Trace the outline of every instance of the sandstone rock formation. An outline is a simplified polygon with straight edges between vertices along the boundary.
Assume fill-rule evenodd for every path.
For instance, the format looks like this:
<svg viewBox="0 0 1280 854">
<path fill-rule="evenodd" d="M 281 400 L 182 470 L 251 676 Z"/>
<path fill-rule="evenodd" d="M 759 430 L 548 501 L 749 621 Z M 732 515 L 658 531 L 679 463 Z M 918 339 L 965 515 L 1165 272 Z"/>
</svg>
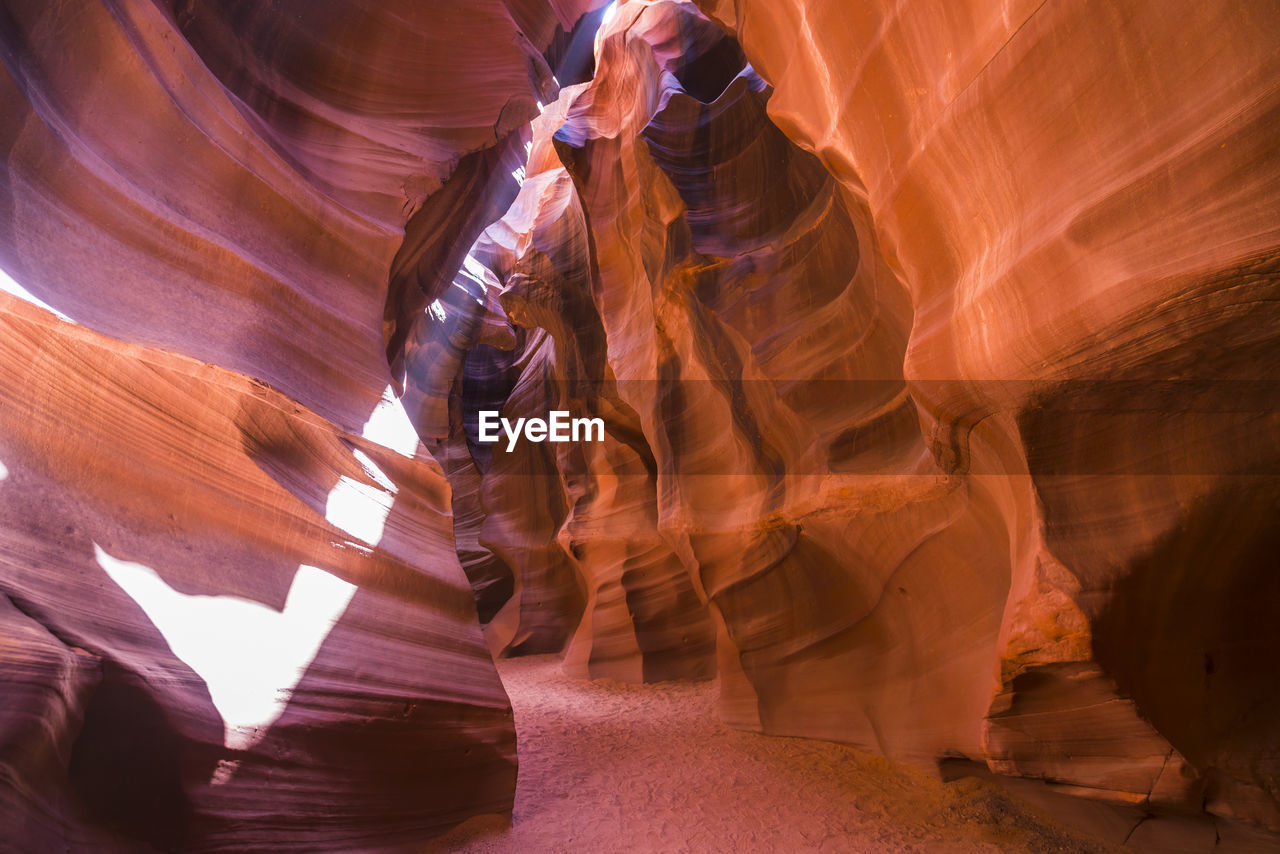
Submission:
<svg viewBox="0 0 1280 854">
<path fill-rule="evenodd" d="M 657 588 L 629 586 L 630 554 L 607 548 L 612 536 L 645 543 L 648 522 L 687 572 L 713 623 L 726 719 L 768 732 L 834 738 L 920 761 L 954 754 L 985 759 L 994 769 L 1129 802 L 1188 806 L 1275 824 L 1277 698 L 1264 664 L 1276 633 L 1260 602 L 1276 602 L 1267 567 L 1276 490 L 1274 290 L 1276 94 L 1260 84 L 1274 69 L 1275 13 L 1204 21 L 1241 60 L 1197 79 L 1203 56 L 1173 39 L 1155 6 L 1123 19 L 1068 7 L 1004 16 L 975 7 L 941 22 L 910 6 L 880 13 L 764 3 L 705 8 L 722 29 L 685 4 L 626 2 L 604 29 L 593 83 L 567 89 L 535 124 L 527 180 L 514 207 L 472 250 L 506 284 L 502 299 L 515 325 L 543 329 L 555 343 L 555 363 L 513 361 L 511 412 L 544 410 L 586 376 L 597 387 L 569 400 L 594 412 L 599 397 L 627 416 L 617 424 L 655 479 L 620 490 L 629 501 L 571 492 L 584 463 L 559 453 L 558 472 L 529 485 L 493 458 L 479 492 L 550 491 L 559 510 L 541 529 L 524 522 L 510 526 L 549 545 L 553 526 L 586 589 L 585 613 L 565 657 L 570 671 L 635 678 L 619 655 L 654 662 L 639 621 L 667 591 L 664 620 L 685 619 L 683 575 L 659 573 Z M 557 550 L 509 563 L 515 581 L 565 557 Z M 588 479 L 611 484 L 632 471 L 612 460 Z M 560 606 L 518 600 L 523 624 Z M 1101 58 L 1124 56 L 1130 75 L 1119 81 Z M 703 654 L 695 644 L 663 653 L 692 660 Z M 577 524 L 607 508 L 608 526 Z"/>
<path fill-rule="evenodd" d="M 995 648 L 1000 685 L 982 730 L 983 751 L 998 769 L 1151 800 L 1184 798 L 1221 814 L 1242 815 L 1277 825 L 1279 701 L 1266 653 L 1278 637 L 1260 602 L 1276 603 L 1271 558 L 1277 495 L 1275 295 L 1278 231 L 1276 45 L 1280 16 L 1272 3 L 1219 6 L 1140 4 L 1106 10 L 1081 3 L 963 4 L 940 14 L 922 4 L 867 4 L 854 11 L 805 2 L 706 4 L 707 12 L 737 33 L 748 59 L 775 88 L 769 115 L 869 206 L 878 236 L 909 294 L 914 316 L 903 369 L 927 441 L 942 470 L 990 485 L 1008 535 L 1009 577 Z"/>
<path fill-rule="evenodd" d="M 0 294 L 0 682 L 0 812 L 27 848 L 210 850 L 250 846 L 397 849 L 475 813 L 509 811 L 515 770 L 510 709 L 488 656 L 558 651 L 570 675 L 648 681 L 718 675 L 723 719 L 743 729 L 844 741 L 921 764 L 959 756 L 1090 796 L 1239 817 L 1280 829 L 1280 690 L 1273 675 L 1280 468 L 1276 269 L 1280 232 L 1280 11 L 1271 4 L 900 3 L 824 4 L 801 0 L 626 0 L 605 13 L 590 63 L 579 55 L 603 4 L 577 0 L 198 4 L 192 2 L 8 2 L 1 23 L 0 268 L 78 326 Z M 314 582 L 336 617 L 265 725 L 235 724 L 218 684 L 129 587 L 196 609 L 210 596 L 284 620 Z M 481 409 L 521 418 L 558 410 L 603 419 L 603 441 L 505 446 L 478 442 Z"/>
<path fill-rule="evenodd" d="M 13 850 L 401 850 L 475 813 L 509 811 L 516 773 L 510 708 L 477 625 L 475 603 L 454 546 L 449 483 L 399 413 L 386 351 L 402 339 L 403 317 L 431 301 L 442 268 L 506 207 L 512 157 L 540 99 L 555 98 L 555 80 L 541 53 L 592 4 L 570 0 L 470 4 L 463 15 L 450 3 L 321 3 L 59 2 L 7 2 L 0 17 L 0 151 L 0 267 L 23 288 L 77 325 L 0 293 L 0 580 L 4 695 L 0 741 L 0 823 Z"/>
</svg>

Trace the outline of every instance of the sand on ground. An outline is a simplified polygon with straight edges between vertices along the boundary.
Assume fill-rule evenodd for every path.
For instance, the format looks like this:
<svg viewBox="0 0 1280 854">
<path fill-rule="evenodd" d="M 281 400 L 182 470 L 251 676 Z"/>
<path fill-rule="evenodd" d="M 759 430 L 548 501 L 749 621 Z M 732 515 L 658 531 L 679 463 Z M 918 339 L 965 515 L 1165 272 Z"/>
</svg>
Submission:
<svg viewBox="0 0 1280 854">
<path fill-rule="evenodd" d="M 715 709 L 718 688 L 714 682 L 629 685 L 607 680 L 586 681 L 565 677 L 555 656 L 538 656 L 497 662 L 513 705 L 518 737 L 519 775 L 512 822 L 494 817 L 473 819 L 433 843 L 427 851 L 526 854 L 597 852 L 788 852 L 915 852 L 973 854 L 980 852 L 1089 852 L 1110 850 L 1104 844 L 1068 830 L 1044 813 L 987 782 L 971 779 L 944 784 L 930 775 L 837 743 L 736 732 L 719 722 Z"/>
</svg>

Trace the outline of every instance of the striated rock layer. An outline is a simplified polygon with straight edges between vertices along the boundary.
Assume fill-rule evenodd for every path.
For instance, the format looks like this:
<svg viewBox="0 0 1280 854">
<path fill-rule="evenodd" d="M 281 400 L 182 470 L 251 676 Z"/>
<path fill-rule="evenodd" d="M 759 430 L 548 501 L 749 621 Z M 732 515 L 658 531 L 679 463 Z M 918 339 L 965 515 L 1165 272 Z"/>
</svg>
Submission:
<svg viewBox="0 0 1280 854">
<path fill-rule="evenodd" d="M 471 241 L 509 205 L 526 124 L 557 89 L 542 51 L 563 40 L 592 3 L 578 0 L 483 0 L 460 11 L 450 2 L 16 2 L 0 9 L 0 268 L 27 293 L 75 323 L 0 293 L 0 789 L 0 823 L 13 850 L 404 850 L 473 814 L 510 812 L 515 776 L 514 729 L 454 541 L 450 486 L 396 400 L 407 321 L 444 290 Z"/>
<path fill-rule="evenodd" d="M 497 281 L 516 342 L 509 351 L 472 348 L 458 363 L 447 443 L 480 564 L 515 591 L 486 629 L 496 650 L 565 643 L 569 672 L 633 679 L 701 672 L 713 636 L 725 719 L 741 727 L 847 741 L 918 761 L 959 755 L 1072 790 L 1137 803 L 1186 807 L 1278 825 L 1280 703 L 1268 663 L 1276 638 L 1272 522 L 1280 489 L 1275 421 L 1277 196 L 1277 12 L 1262 5 L 1173 15 L 1157 3 L 1111 12 L 1069 3 L 1010 9 L 971 3 L 943 14 L 916 4 L 811 7 L 802 2 L 692 4 L 623 2 L 599 36 L 595 80 L 567 88 L 535 123 L 526 180 L 513 207 L 471 250 Z M 561 408 L 605 416 L 609 435 L 601 445 L 495 447 L 475 444 L 474 411 L 503 402 L 510 417 Z M 583 596 L 576 604 L 562 565 L 571 566 Z"/>
<path fill-rule="evenodd" d="M 6 297 L 0 378 L 5 478 L 0 513 L 9 663 L 3 672 L 18 685 L 7 697 L 3 752 L 8 787 L 0 803 L 8 826 L 22 829 L 20 851 L 89 846 L 103 828 L 127 851 L 143 842 L 165 850 L 377 846 L 422 838 L 476 811 L 508 810 L 515 776 L 510 710 L 476 625 L 474 603 L 452 550 L 447 483 L 429 458 L 413 459 L 353 436 L 255 380 L 160 351 L 119 344 Z M 279 717 L 233 718 L 265 660 L 289 638 L 258 631 L 261 620 L 281 620 L 294 639 L 309 629 L 294 592 L 306 567 L 319 567 L 356 589 L 295 685 L 265 685 L 292 691 Z M 202 629 L 234 669 L 230 694 L 168 614 L 109 569 L 105 555 L 151 568 L 176 599 L 226 602 L 225 617 Z M 376 485 L 370 471 L 395 475 L 384 528 L 374 535 L 334 511 L 339 483 Z M 256 731 L 231 730 L 234 721 L 261 722 Z M 203 612 L 192 606 L 179 619 L 194 622 Z M 35 779 L 41 783 L 28 801 L 20 796 Z M 247 613 L 248 603 L 260 603 L 264 618 Z M 375 462 L 363 469 L 353 447 Z"/>
<path fill-rule="evenodd" d="M 962 758 L 1094 796 L 1280 824 L 1280 698 L 1269 659 L 1278 642 L 1274 520 L 1280 501 L 1276 318 L 1280 200 L 1280 13 L 1270 4 L 979 3 L 626 0 L 607 13 L 589 62 L 582 54 L 591 2 L 169 2 L 8 2 L 0 19 L 0 267 L 76 325 L 0 296 L 0 677 L 0 808 L 21 849 L 402 849 L 474 813 L 509 811 L 515 770 L 510 709 L 489 655 L 559 652 L 570 675 L 646 681 L 719 675 L 722 717 L 739 728 L 844 741 L 917 762 Z M 529 418 L 559 409 L 603 422 L 599 442 L 481 444 L 479 411 Z"/>
<path fill-rule="evenodd" d="M 1082 3 L 962 4 L 941 14 L 921 3 L 865 4 L 856 8 L 745 0 L 705 8 L 737 34 L 752 64 L 775 86 L 769 115 L 869 206 L 882 245 L 909 294 L 914 316 L 903 368 L 925 438 L 940 468 L 974 483 L 1004 475 L 993 491 L 1008 536 L 1009 584 L 995 641 L 996 691 L 981 727 L 981 751 L 998 770 L 1154 801 L 1182 801 L 1278 826 L 1280 695 L 1268 672 L 1277 626 L 1263 614 L 1277 603 L 1271 558 L 1278 496 L 1276 291 L 1280 220 L 1277 138 L 1280 13 L 1268 2 L 1215 7 L 1142 3 L 1103 9 Z M 940 575 L 974 556 L 961 554 L 934 569 Z"/>
</svg>

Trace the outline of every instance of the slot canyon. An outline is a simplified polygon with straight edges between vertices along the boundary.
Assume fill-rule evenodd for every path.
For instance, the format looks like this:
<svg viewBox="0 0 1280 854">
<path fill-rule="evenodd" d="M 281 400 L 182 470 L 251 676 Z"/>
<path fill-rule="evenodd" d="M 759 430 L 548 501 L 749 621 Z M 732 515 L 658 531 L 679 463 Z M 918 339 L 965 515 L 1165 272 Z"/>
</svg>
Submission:
<svg viewBox="0 0 1280 854">
<path fill-rule="evenodd" d="M 0 37 L 0 852 L 1280 852 L 1280 3 L 1275 0 L 133 0 L 1 0 Z"/>
</svg>

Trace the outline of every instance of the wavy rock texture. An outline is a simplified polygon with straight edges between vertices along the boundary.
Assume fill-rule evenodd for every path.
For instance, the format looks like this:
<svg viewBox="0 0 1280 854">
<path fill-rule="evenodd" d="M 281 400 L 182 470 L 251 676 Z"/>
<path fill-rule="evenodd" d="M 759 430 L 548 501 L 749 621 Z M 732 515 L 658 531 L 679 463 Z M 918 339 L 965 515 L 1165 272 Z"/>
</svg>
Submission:
<svg viewBox="0 0 1280 854">
<path fill-rule="evenodd" d="M 512 713 L 486 647 L 453 535 L 450 488 L 444 474 L 405 426 L 388 388 L 401 385 L 406 322 L 445 290 L 468 245 L 509 203 L 528 122 L 557 89 L 541 52 L 570 31 L 590 2 L 439 2 L 15 2 L 0 10 L 0 268 L 78 325 L 0 295 L 0 678 L 5 684 L 0 727 L 0 822 L 17 850 L 402 850 L 475 813 L 510 812 L 515 776 Z"/>
<path fill-rule="evenodd" d="M 514 207 L 472 250 L 504 284 L 503 303 L 522 340 L 515 353 L 554 346 L 553 357 L 502 360 L 514 414 L 561 406 L 610 413 L 610 439 L 585 462 L 563 453 L 531 483 L 497 450 L 478 472 L 484 525 L 532 534 L 527 518 L 553 497 L 536 542 L 563 544 L 587 590 L 584 617 L 565 656 L 571 672 L 661 679 L 641 626 L 654 603 L 693 623 L 679 562 L 712 623 L 727 720 L 768 732 L 840 739 L 921 761 L 957 754 L 986 760 L 994 769 L 1128 802 L 1197 807 L 1277 825 L 1277 697 L 1266 663 L 1275 638 L 1270 522 L 1280 491 L 1274 411 L 1277 210 L 1275 10 L 1187 8 L 1177 27 L 1214 35 L 1188 44 L 1163 6 L 1142 4 L 1122 14 L 1071 3 L 1002 8 L 973 3 L 941 13 L 913 3 L 851 8 L 794 3 L 703 3 L 714 24 L 685 3 L 625 2 L 601 35 L 595 81 L 566 89 L 535 124 L 527 180 Z M 611 545 L 619 531 L 630 545 L 651 542 L 663 568 L 640 588 L 626 582 L 637 555 Z M 572 613 L 542 596 L 512 600 L 522 625 Z M 563 555 L 507 561 L 512 579 Z M 701 657 L 702 643 L 667 647 L 666 660 Z M 636 464 L 653 474 L 630 484 Z"/>
<path fill-rule="evenodd" d="M 50 791 L 72 801 L 72 816 L 166 850 L 402 842 L 423 837 L 473 812 L 508 808 L 515 776 L 510 712 L 476 624 L 473 601 L 453 551 L 446 481 L 435 465 L 396 454 L 343 431 L 255 380 L 160 351 L 123 345 L 11 300 L 3 320 L 3 455 L 9 471 L 3 489 L 5 593 L 51 650 L 30 689 L 56 709 L 47 774 L 60 780 Z M 166 586 L 186 595 L 239 597 L 281 612 L 300 565 L 321 567 L 358 588 L 277 719 L 247 750 L 224 746 L 223 724 L 208 685 L 182 661 L 172 628 L 146 602 L 114 584 L 94 558 L 95 550 L 154 568 Z M 373 543 L 326 521 L 326 496 L 343 477 L 369 482 L 352 450 L 355 446 L 397 480 L 384 530 Z M 3 805 L 11 817 L 24 813 L 31 840 L 65 837 L 72 846 L 88 843 L 79 831 L 60 826 L 56 809 L 34 811 L 10 790 Z M 243 646 L 255 624 L 232 613 L 212 629 L 247 683 L 254 669 L 246 657 L 269 655 L 270 649 Z M 15 732 L 3 755 L 24 755 L 29 749 Z M 218 786 L 214 772 L 231 762 L 234 775 Z M 27 769 L 9 767 L 21 782 Z"/>
<path fill-rule="evenodd" d="M 1280 15 L 1273 4 L 815 3 L 805 0 L 626 0 L 603 26 L 592 62 L 579 56 L 589 2 L 173 2 L 9 2 L 0 20 L 1 267 L 80 327 L 6 298 L 0 324 L 0 675 L 8 702 L 0 712 L 0 809 L 26 849 L 404 848 L 474 813 L 510 811 L 514 774 L 511 712 L 488 655 L 559 651 L 571 675 L 641 681 L 719 675 L 722 716 L 736 727 L 849 742 L 914 762 L 965 757 L 1069 790 L 1151 807 L 1176 806 L 1280 826 L 1280 700 L 1271 661 L 1278 642 L 1274 520 L 1280 501 L 1277 363 Z M 284 618 L 313 566 L 342 607 L 276 718 L 254 730 L 232 724 L 216 681 L 202 676 L 126 587 L 161 583 L 170 601 L 232 596 Z M 561 409 L 605 423 L 601 442 L 502 446 L 478 442 L 477 413 L 489 408 L 515 419 Z M 379 438 L 396 393 L 422 445 Z"/>
<path fill-rule="evenodd" d="M 1279 823 L 1275 682 L 1263 676 L 1277 629 L 1261 612 L 1277 600 L 1269 571 L 1277 482 L 1275 338 L 1280 161 L 1276 157 L 1280 16 L 1272 3 L 1213 7 L 1143 3 L 1107 10 L 1082 3 L 960 4 L 941 13 L 923 3 L 865 4 L 857 8 L 741 0 L 705 7 L 738 34 L 748 58 L 775 87 L 770 116 L 866 203 L 914 307 L 904 371 L 929 444 L 945 471 L 1010 475 L 1004 520 L 1010 531 L 1010 587 L 998 635 L 1000 686 L 983 731 L 983 751 L 999 769 L 1142 798 L 1203 800 L 1210 811 Z"/>
<path fill-rule="evenodd" d="M 594 248 L 593 303 L 604 333 L 605 383 L 634 415 L 657 476 L 652 505 L 628 512 L 648 514 L 706 602 L 717 638 L 727 717 L 742 726 L 859 741 L 901 754 L 933 754 L 960 744 L 978 750 L 999 615 L 989 600 L 1005 595 L 1007 574 L 971 571 L 931 584 L 931 565 L 946 551 L 977 551 L 1007 565 L 1005 538 L 989 493 L 949 479 L 931 463 L 900 373 L 911 313 L 906 293 L 881 259 L 865 207 L 846 195 L 816 159 L 787 140 L 765 115 L 767 89 L 723 32 L 686 5 L 627 4 L 603 39 L 595 84 L 565 93 L 566 118 L 553 137 L 559 159 L 573 179 Z M 556 271 L 509 278 L 504 300 L 565 273 L 551 258 Z M 928 690 L 950 709 L 946 717 L 909 699 Z M 849 685 L 862 685 L 860 714 L 849 716 Z M 526 248 L 524 262 L 536 266 L 541 254 Z M 522 193 L 556 171 L 531 176 Z M 536 139 L 530 173 L 540 162 Z M 891 576 L 893 598 L 881 595 Z M 964 641 L 943 647 L 946 635 Z"/>
<path fill-rule="evenodd" d="M 554 130 L 559 104 L 535 122 L 529 177 L 507 215 L 485 232 L 470 253 L 489 279 L 505 281 L 496 313 L 474 298 L 442 302 L 443 314 L 420 317 L 422 347 L 406 357 L 427 376 L 444 369 L 458 383 L 439 454 L 455 488 L 456 530 L 474 561 L 464 562 L 480 600 L 492 648 L 509 654 L 563 650 L 570 673 L 641 681 L 708 675 L 713 672 L 711 627 L 683 563 L 656 527 L 656 466 L 635 413 L 619 395 L 605 356 L 606 336 L 592 298 L 589 232 L 571 178 L 561 166 L 533 172 L 533 164 L 554 161 L 548 132 Z M 554 409 L 602 419 L 605 439 L 598 443 L 562 445 L 520 443 L 511 449 L 477 443 L 477 412 L 500 409 L 507 418 L 542 417 Z M 475 344 L 460 363 L 431 358 L 431 344 L 469 324 Z M 510 321 L 513 340 L 506 353 L 477 338 L 497 316 Z M 447 382 L 420 382 L 425 400 L 443 401 Z M 490 589 L 509 591 L 509 598 L 489 598 Z"/>
</svg>

